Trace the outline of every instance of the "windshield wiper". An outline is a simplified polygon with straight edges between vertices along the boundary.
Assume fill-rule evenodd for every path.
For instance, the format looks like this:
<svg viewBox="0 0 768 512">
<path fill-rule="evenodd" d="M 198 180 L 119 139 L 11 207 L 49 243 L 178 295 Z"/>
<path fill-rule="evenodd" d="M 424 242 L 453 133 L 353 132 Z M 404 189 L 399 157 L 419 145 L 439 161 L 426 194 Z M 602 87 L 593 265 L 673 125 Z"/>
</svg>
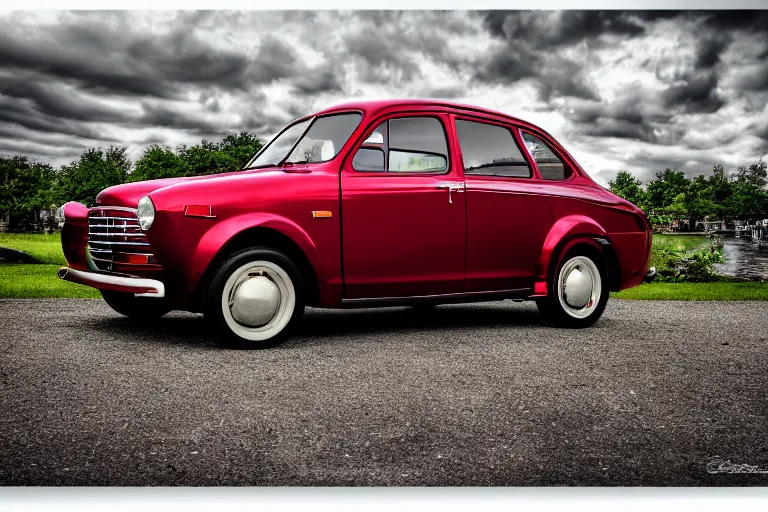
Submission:
<svg viewBox="0 0 768 512">
<path fill-rule="evenodd" d="M 283 163 L 284 166 L 297 165 L 312 163 L 311 162 L 310 160 L 301 160 L 299 161 L 287 161 Z"/>
<path fill-rule="evenodd" d="M 258 169 L 270 167 L 275 167 L 279 164 L 271 163 L 269 164 L 265 164 L 254 166 L 248 167 L 241 169 L 242 171 L 247 170 Z"/>
</svg>

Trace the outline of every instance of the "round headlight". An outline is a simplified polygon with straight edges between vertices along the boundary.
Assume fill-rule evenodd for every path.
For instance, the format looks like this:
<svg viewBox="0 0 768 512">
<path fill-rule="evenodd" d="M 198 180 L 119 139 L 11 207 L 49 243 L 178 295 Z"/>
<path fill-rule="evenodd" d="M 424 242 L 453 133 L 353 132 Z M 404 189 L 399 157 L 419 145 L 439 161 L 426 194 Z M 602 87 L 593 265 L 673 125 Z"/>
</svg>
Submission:
<svg viewBox="0 0 768 512">
<path fill-rule="evenodd" d="M 144 196 L 138 201 L 137 214 L 140 226 L 142 230 L 149 230 L 155 218 L 155 208 L 153 202 L 148 196 Z"/>
</svg>

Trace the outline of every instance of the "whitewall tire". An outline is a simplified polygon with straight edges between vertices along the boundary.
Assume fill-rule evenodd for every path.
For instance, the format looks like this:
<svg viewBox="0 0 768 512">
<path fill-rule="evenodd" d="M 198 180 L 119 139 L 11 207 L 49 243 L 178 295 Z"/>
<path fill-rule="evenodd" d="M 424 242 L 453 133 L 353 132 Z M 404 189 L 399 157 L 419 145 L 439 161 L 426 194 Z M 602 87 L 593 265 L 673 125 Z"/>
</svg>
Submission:
<svg viewBox="0 0 768 512">
<path fill-rule="evenodd" d="M 288 338 L 303 316 L 304 302 L 304 291 L 301 276 L 292 261 L 280 252 L 266 248 L 249 248 L 234 254 L 217 268 L 206 294 L 205 305 L 205 316 L 220 332 L 222 341 L 226 344 L 240 348 L 266 348 L 274 346 Z"/>
<path fill-rule="evenodd" d="M 605 308 L 610 293 L 604 263 L 598 253 L 586 250 L 581 251 L 573 251 L 566 256 L 549 280 L 547 297 L 536 300 L 538 308 L 548 323 L 562 327 L 578 328 L 591 326 L 599 319 Z"/>
</svg>

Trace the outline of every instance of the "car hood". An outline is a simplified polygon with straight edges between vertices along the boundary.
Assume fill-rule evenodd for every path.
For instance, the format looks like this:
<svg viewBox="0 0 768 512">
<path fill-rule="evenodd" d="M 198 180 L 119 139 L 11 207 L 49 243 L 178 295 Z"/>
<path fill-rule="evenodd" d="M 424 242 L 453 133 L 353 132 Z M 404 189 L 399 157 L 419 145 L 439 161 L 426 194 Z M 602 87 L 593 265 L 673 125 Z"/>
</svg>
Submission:
<svg viewBox="0 0 768 512">
<path fill-rule="evenodd" d="M 208 175 L 186 177 L 166 178 L 134 182 L 113 186 L 105 189 L 96 196 L 96 204 L 99 206 L 116 206 L 136 208 L 139 200 L 142 197 L 152 192 L 172 186 L 183 182 L 203 180 L 216 180 L 230 176 L 259 173 L 269 171 L 274 171 L 276 167 L 271 167 L 248 171 L 239 171 Z"/>
</svg>

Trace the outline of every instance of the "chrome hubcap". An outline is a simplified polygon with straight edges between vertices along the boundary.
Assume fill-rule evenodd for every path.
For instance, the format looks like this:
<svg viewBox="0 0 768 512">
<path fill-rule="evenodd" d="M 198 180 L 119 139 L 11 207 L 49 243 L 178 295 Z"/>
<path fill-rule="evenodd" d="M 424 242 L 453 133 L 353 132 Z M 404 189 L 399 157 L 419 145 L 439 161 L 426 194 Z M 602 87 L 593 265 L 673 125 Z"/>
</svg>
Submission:
<svg viewBox="0 0 768 512">
<path fill-rule="evenodd" d="M 261 341 L 269 339 L 280 333 L 290 321 L 296 305 L 296 297 L 293 283 L 286 271 L 278 265 L 270 261 L 253 261 L 242 266 L 233 272 L 225 283 L 221 299 L 221 306 L 225 321 L 235 334 L 245 339 L 253 341 Z"/>
<path fill-rule="evenodd" d="M 278 287 L 268 278 L 263 275 L 257 275 L 249 278 L 239 284 L 234 291 L 230 306 L 233 318 L 240 324 L 251 327 L 259 327 L 268 323 L 276 314 L 280 301 L 280 292 Z"/>
<path fill-rule="evenodd" d="M 577 266 L 565 277 L 563 295 L 565 300 L 568 305 L 574 308 L 581 308 L 588 304 L 591 293 L 593 284 L 588 273 L 583 271 Z"/>
<path fill-rule="evenodd" d="M 601 296 L 601 278 L 599 270 L 595 264 L 590 258 L 583 256 L 577 256 L 568 260 L 561 268 L 558 281 L 558 299 L 565 312 L 576 318 L 585 318 L 591 315 L 596 308 Z"/>
</svg>

